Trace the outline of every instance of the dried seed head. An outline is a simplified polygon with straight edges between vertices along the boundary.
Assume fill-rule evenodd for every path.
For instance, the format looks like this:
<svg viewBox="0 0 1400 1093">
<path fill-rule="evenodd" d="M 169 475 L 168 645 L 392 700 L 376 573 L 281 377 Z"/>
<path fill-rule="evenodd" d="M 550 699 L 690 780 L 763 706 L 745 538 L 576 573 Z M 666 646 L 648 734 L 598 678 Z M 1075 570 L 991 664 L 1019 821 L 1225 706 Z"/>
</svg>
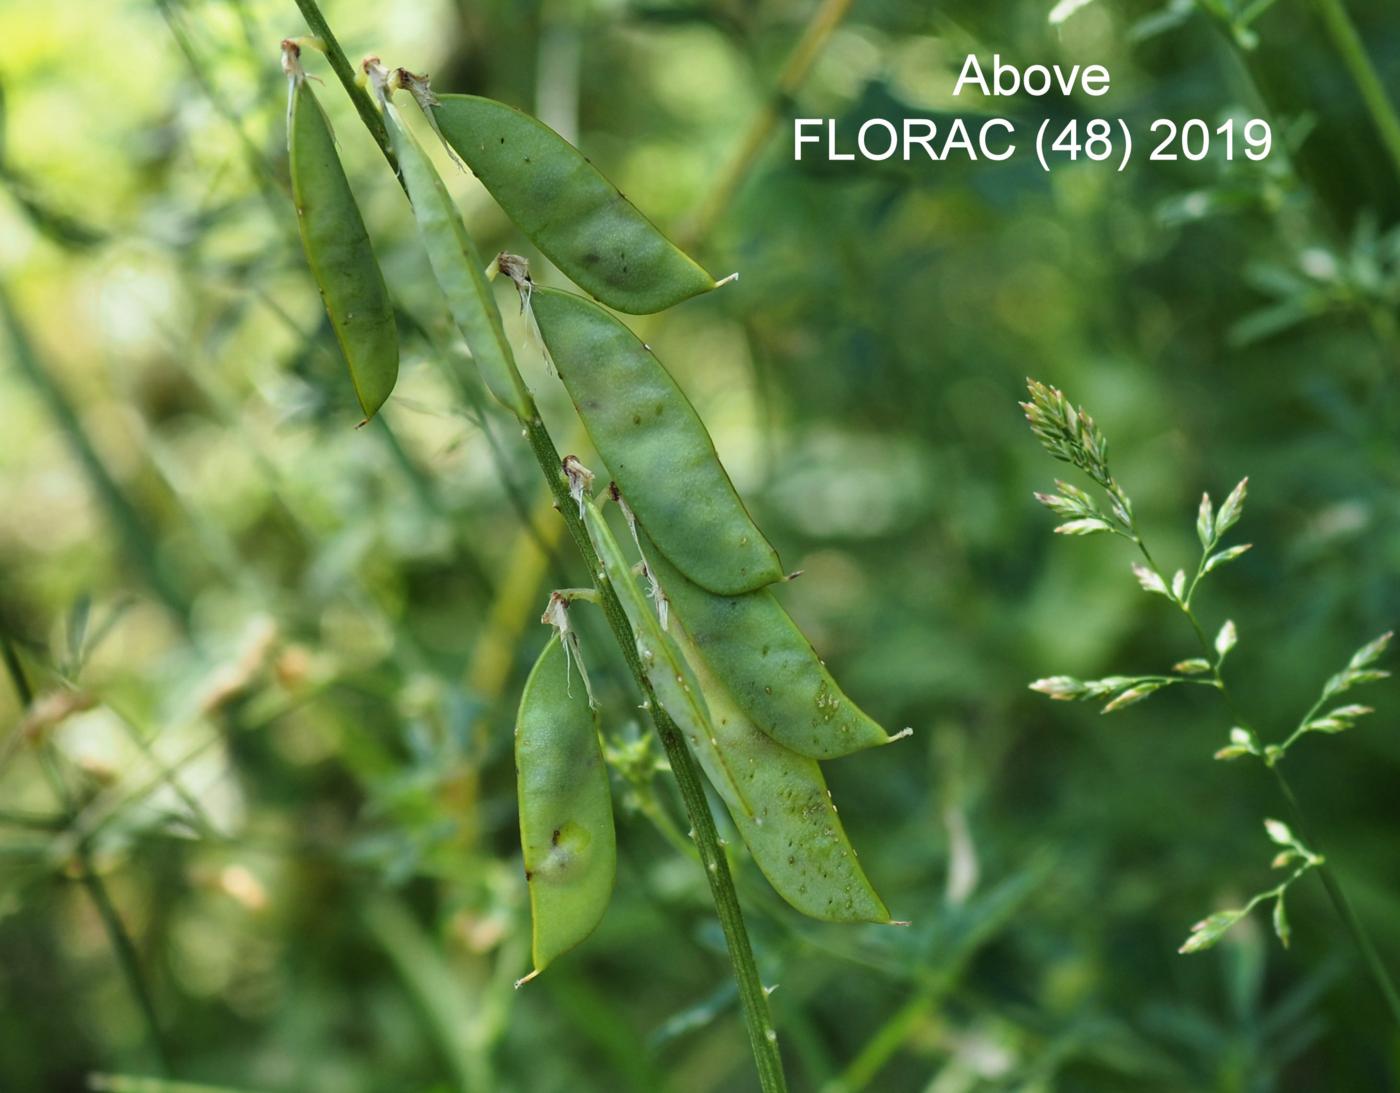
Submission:
<svg viewBox="0 0 1400 1093">
<path fill-rule="evenodd" d="M 515 286 L 520 299 L 520 313 L 526 318 L 527 336 L 540 350 L 551 374 L 558 376 L 558 371 L 535 317 L 531 303 L 534 287 L 527 260 L 523 257 L 502 251 L 491 264 L 494 269 L 507 277 Z"/>
<path fill-rule="evenodd" d="M 304 79 L 306 74 L 300 62 L 301 47 L 298 41 L 290 38 L 281 40 L 281 64 L 284 72 L 290 80 L 297 81 Z"/>
<path fill-rule="evenodd" d="M 439 101 L 431 88 L 428 74 L 415 74 L 400 66 L 393 72 L 393 83 L 395 87 L 408 90 L 418 104 L 426 113 L 430 107 L 438 105 Z"/>
<path fill-rule="evenodd" d="M 635 514 L 624 498 L 615 481 L 609 483 L 609 495 L 618 505 L 628 526 L 632 538 L 642 560 L 641 570 L 648 583 L 648 595 L 655 605 L 662 631 L 668 630 L 669 620 L 669 599 L 666 595 L 647 560 L 638 532 L 638 524 Z"/>
<path fill-rule="evenodd" d="M 390 73 L 377 55 L 366 55 L 361 62 L 361 71 L 368 83 L 375 101 L 383 108 L 387 107 L 392 89 Z"/>
<path fill-rule="evenodd" d="M 86 691 L 60 690 L 41 696 L 32 702 L 19 726 L 19 734 L 30 741 L 39 741 L 52 729 L 74 714 L 91 709 L 96 705 L 96 698 Z"/>
<path fill-rule="evenodd" d="M 661 629 L 667 632 L 669 621 L 669 608 L 670 602 L 656 578 L 650 566 L 642 559 L 642 571 L 648 583 L 648 595 L 654 603 Z"/>
<path fill-rule="evenodd" d="M 567 599 L 557 591 L 553 591 L 550 596 L 545 610 L 541 617 L 541 623 L 554 627 L 559 633 L 562 640 L 571 632 L 567 613 L 568 605 Z"/>
<path fill-rule="evenodd" d="M 570 497 L 577 503 L 579 519 L 584 518 L 584 501 L 590 490 L 595 477 L 594 473 L 581 463 L 577 456 L 569 454 L 562 461 L 562 469 L 568 481 Z"/>
<path fill-rule="evenodd" d="M 288 92 L 286 122 L 289 132 L 291 127 L 295 94 L 299 85 L 305 81 L 307 75 L 300 62 L 301 46 L 297 40 L 288 38 L 281 41 L 281 66 L 288 79 Z"/>
<path fill-rule="evenodd" d="M 440 129 L 434 107 L 440 106 L 440 101 L 432 90 L 427 74 L 416 74 L 400 66 L 394 71 L 391 81 L 391 89 L 406 89 L 412 96 L 439 139 L 448 156 L 460 171 L 466 172 L 466 166 Z"/>
<path fill-rule="evenodd" d="M 597 708 L 597 703 L 591 688 L 591 682 L 581 652 L 578 635 L 571 627 L 568 613 L 569 599 L 557 590 L 552 592 L 541 619 L 542 623 L 552 626 L 558 633 L 565 655 L 566 679 L 566 690 L 571 683 L 570 663 L 576 663 L 578 671 L 583 680 L 590 707 Z"/>
<path fill-rule="evenodd" d="M 496 268 L 514 284 L 520 296 L 522 312 L 528 305 L 534 287 L 530 273 L 528 260 L 521 256 L 502 251 L 497 257 L 495 262 Z"/>
</svg>

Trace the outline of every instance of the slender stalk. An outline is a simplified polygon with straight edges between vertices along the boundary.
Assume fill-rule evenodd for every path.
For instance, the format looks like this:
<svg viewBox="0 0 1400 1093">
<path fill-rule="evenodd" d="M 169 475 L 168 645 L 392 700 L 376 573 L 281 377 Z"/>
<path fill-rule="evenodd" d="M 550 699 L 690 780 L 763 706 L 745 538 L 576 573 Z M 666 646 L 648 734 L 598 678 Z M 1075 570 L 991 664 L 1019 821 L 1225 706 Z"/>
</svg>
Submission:
<svg viewBox="0 0 1400 1093">
<path fill-rule="evenodd" d="M 630 625 L 571 499 L 556 447 L 537 415 L 526 424 L 527 438 L 548 481 L 559 510 L 593 578 L 607 621 L 645 700 L 681 793 L 732 963 L 761 1086 L 765 1093 L 787 1089 L 777 1038 L 730 871 L 720 843 L 699 770 L 674 722 L 660 705 L 642 669 Z"/>
<path fill-rule="evenodd" d="M 1400 117 L 1365 49 L 1363 41 L 1342 0 L 1313 0 L 1313 5 L 1321 20 L 1334 48 L 1353 81 L 1369 113 L 1395 172 L 1400 178 Z"/>
<path fill-rule="evenodd" d="M 1400 995 L 1369 934 L 1356 913 L 1330 866 L 1324 862 L 1318 868 L 1319 875 L 1337 914 L 1343 921 L 1355 944 L 1360 951 L 1369 971 L 1385 998 L 1394 1020 L 1400 1026 Z M 1299 835 L 1317 853 L 1326 857 L 1309 828 L 1291 785 L 1277 763 L 1270 766 L 1281 792 L 1288 803 Z"/>
<path fill-rule="evenodd" d="M 78 842 L 75 851 L 81 882 L 95 905 L 130 990 L 145 1020 L 151 1046 L 162 1074 L 169 1073 L 168 1057 L 157 1013 L 141 967 L 139 955 L 100 875 L 96 872 L 88 842 L 84 839 Z M 26 672 L 8 635 L 0 632 L 0 649 L 5 666 L 17 695 L 25 709 L 33 703 L 34 693 Z M 71 796 L 56 769 L 45 764 L 45 769 L 69 819 L 74 815 Z"/>
<path fill-rule="evenodd" d="M 118 534 L 129 558 L 158 597 L 183 621 L 188 617 L 188 599 L 162 568 L 153 538 L 141 517 L 105 466 L 84 429 L 74 404 L 37 352 L 4 285 L 0 282 L 0 321 L 8 328 L 15 364 L 40 397 L 61 431 Z"/>
<path fill-rule="evenodd" d="M 194 46 L 170 0 L 156 0 L 156 4 L 187 65 L 190 74 L 216 112 L 229 126 L 236 136 L 251 174 L 262 195 L 274 213 L 285 216 L 285 198 L 290 191 L 286 181 L 278 177 L 268 159 L 249 136 L 238 113 L 214 83 Z M 280 201 L 276 195 L 280 189 L 282 196 Z"/>
<path fill-rule="evenodd" d="M 726 210 L 763 151 L 783 110 L 801 85 L 830 37 L 852 6 L 853 0 L 824 0 L 813 13 L 809 22 L 787 59 L 771 94 L 743 137 L 738 151 L 720 176 L 720 180 L 682 236 L 687 243 L 702 241 L 712 230 Z"/>
<path fill-rule="evenodd" d="M 678 728 L 659 703 L 641 666 L 632 630 L 569 493 L 558 450 L 533 405 L 529 417 L 521 419 L 528 442 L 553 495 L 555 503 L 589 571 L 610 629 L 643 696 L 680 790 L 731 961 L 760 1084 L 763 1093 L 782 1093 L 787 1087 L 776 1032 L 733 881 L 705 793 L 701 774 Z M 315 0 L 295 0 L 312 30 L 323 40 L 329 61 L 391 165 L 397 167 L 382 120 L 354 75 Z"/>
<path fill-rule="evenodd" d="M 20 702 L 22 714 L 33 703 L 34 695 L 21 661 L 11 639 L 7 633 L 0 631 L 0 654 Z"/>
<path fill-rule="evenodd" d="M 171 1071 L 157 1010 L 140 964 L 140 956 L 101 877 L 95 871 L 87 843 L 80 843 L 77 851 L 82 884 L 94 903 L 132 994 L 145 1020 L 149 1038 L 162 1075 Z"/>
<path fill-rule="evenodd" d="M 398 163 L 389 141 L 385 124 L 369 94 L 356 78 L 355 70 L 324 17 L 316 0 L 295 0 L 312 33 L 321 40 L 325 55 L 335 74 L 344 87 L 362 120 L 398 178 Z"/>
</svg>

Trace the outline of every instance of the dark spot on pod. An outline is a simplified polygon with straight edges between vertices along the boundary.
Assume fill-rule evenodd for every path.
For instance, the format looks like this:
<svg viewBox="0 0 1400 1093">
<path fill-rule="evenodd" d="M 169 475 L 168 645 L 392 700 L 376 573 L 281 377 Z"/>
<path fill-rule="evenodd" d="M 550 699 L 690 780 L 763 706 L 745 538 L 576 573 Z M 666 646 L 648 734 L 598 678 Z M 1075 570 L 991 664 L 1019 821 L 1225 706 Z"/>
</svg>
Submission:
<svg viewBox="0 0 1400 1093">
<path fill-rule="evenodd" d="M 633 414 L 633 425 L 640 425 L 642 420 L 640 414 Z"/>
<path fill-rule="evenodd" d="M 561 836 L 561 829 L 554 829 L 551 838 L 551 844 L 554 846 L 558 846 Z"/>
<path fill-rule="evenodd" d="M 597 253 L 590 251 L 583 255 L 583 261 L 587 264 L 592 265 L 597 263 L 600 259 Z"/>
<path fill-rule="evenodd" d="M 533 876 L 533 872 L 527 868 L 524 872 L 527 883 L 532 880 Z"/>
</svg>

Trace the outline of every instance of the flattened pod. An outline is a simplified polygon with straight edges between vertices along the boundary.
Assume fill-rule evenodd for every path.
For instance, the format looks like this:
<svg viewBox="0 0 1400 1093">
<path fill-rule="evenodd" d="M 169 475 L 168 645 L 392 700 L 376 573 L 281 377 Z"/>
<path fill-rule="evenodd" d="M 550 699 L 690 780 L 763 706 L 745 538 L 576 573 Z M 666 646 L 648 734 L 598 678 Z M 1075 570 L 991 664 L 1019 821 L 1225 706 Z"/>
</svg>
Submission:
<svg viewBox="0 0 1400 1093">
<path fill-rule="evenodd" d="M 688 399 L 656 357 L 621 322 L 597 305 L 577 295 L 536 287 L 530 301 L 544 341 L 592 441 L 635 514 L 662 553 L 691 580 L 717 595 L 738 595 L 781 579 L 783 572 L 777 554 L 753 522 L 719 460 L 710 437 Z"/>
<path fill-rule="evenodd" d="M 718 750 L 704 697 L 691 669 L 670 636 L 662 630 L 650 604 L 633 577 L 630 566 L 595 502 L 590 498 L 584 501 L 585 524 L 609 579 L 615 589 L 633 632 L 643 669 L 661 705 L 680 728 L 686 741 L 718 793 L 736 814 L 754 815 L 754 805 Z"/>
<path fill-rule="evenodd" d="M 649 222 L 579 151 L 539 120 L 499 102 L 474 96 L 444 94 L 432 109 L 438 129 L 524 234 L 576 284 L 609 306 L 635 315 L 656 312 L 716 287 L 716 281 Z"/>
<path fill-rule="evenodd" d="M 384 102 L 384 115 L 422 240 L 434 274 L 489 391 L 504 406 L 523 418 L 531 415 L 532 401 L 520 377 L 492 290 L 484 274 L 482 260 L 442 180 L 416 138 L 409 132 L 392 102 Z"/>
<path fill-rule="evenodd" d="M 395 384 L 399 363 L 398 337 L 390 298 L 360 213 L 339 160 L 329 123 L 294 58 L 288 132 L 291 183 L 304 251 L 349 368 L 356 394 L 366 418 L 372 417 L 388 397 Z"/>
<path fill-rule="evenodd" d="M 718 750 L 746 785 L 756 805 L 752 818 L 735 811 L 731 815 L 756 864 L 779 895 L 800 912 L 818 919 L 845 922 L 891 922 L 890 914 L 861 867 L 838 816 L 818 763 L 783 747 L 759 730 L 741 711 L 726 688 L 706 664 L 678 622 L 672 622 L 676 643 L 692 667 L 708 705 Z"/>
<path fill-rule="evenodd" d="M 582 679 L 569 679 L 572 671 L 557 635 L 543 650 L 526 684 L 519 709 L 515 741 L 521 838 L 532 911 L 534 975 L 586 938 L 602 919 L 612 892 L 616 868 L 616 846 L 609 784 L 593 715 Z"/>
<path fill-rule="evenodd" d="M 736 596 L 718 596 L 689 581 L 658 551 L 648 546 L 647 558 L 672 607 L 710 668 L 723 680 L 738 706 L 766 735 L 795 752 L 817 759 L 830 759 L 891 742 L 892 738 L 842 691 L 771 590 L 766 588 Z"/>
</svg>

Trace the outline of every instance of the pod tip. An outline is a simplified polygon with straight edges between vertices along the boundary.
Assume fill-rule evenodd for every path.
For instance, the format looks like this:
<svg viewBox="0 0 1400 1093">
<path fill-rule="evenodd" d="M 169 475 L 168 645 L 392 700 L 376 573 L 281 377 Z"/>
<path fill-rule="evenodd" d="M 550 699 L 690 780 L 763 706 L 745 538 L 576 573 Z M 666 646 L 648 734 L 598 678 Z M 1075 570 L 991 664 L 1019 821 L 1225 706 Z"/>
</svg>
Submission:
<svg viewBox="0 0 1400 1093">
<path fill-rule="evenodd" d="M 912 927 L 912 921 L 906 920 L 889 920 L 887 925 L 899 927 Z"/>
<path fill-rule="evenodd" d="M 716 289 L 738 280 L 740 275 L 737 270 L 729 275 L 715 282 L 715 287 Z"/>
<path fill-rule="evenodd" d="M 514 985 L 514 989 L 518 989 L 538 976 L 542 969 L 536 968 L 525 976 L 515 981 Z"/>
<path fill-rule="evenodd" d="M 889 737 L 888 743 L 893 743 L 902 739 L 913 736 L 913 731 L 912 727 L 906 727 L 901 731 Z"/>
</svg>

